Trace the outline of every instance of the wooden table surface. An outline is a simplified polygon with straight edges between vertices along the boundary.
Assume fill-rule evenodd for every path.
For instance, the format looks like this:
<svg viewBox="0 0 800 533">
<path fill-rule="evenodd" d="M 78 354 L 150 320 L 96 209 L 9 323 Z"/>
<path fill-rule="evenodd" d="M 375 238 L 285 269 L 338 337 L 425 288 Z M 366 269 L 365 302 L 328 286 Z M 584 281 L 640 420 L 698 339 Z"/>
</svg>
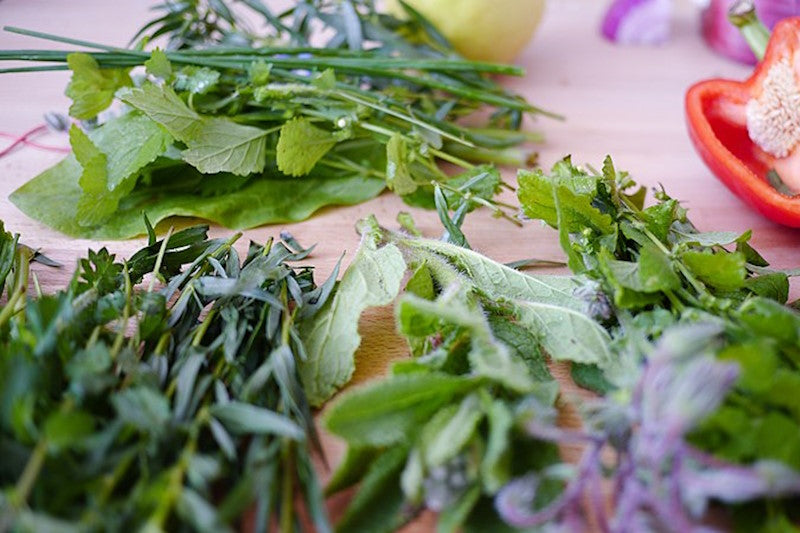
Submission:
<svg viewBox="0 0 800 533">
<path fill-rule="evenodd" d="M 566 121 L 540 120 L 527 126 L 546 132 L 547 140 L 540 149 L 540 163 L 547 167 L 568 153 L 577 161 L 600 165 L 605 154 L 612 154 L 618 167 L 629 170 L 637 181 L 652 186 L 662 184 L 671 195 L 684 201 L 694 221 L 703 230 L 754 231 L 753 242 L 776 267 L 800 267 L 800 232 L 777 226 L 751 211 L 710 174 L 692 148 L 684 126 L 683 97 L 688 86 L 699 79 L 718 76 L 742 79 L 750 69 L 717 56 L 705 46 L 699 35 L 697 11 L 687 2 L 678 2 L 673 41 L 661 47 L 616 47 L 600 39 L 597 29 L 605 1 L 595 0 L 551 0 L 540 31 L 517 61 L 529 71 L 525 78 L 507 80 L 508 86 L 539 106 L 564 114 Z M 18 26 L 122 46 L 142 23 L 152 17 L 147 7 L 158 2 L 141 0 L 0 0 L 0 25 Z M 25 216 L 7 200 L 9 193 L 60 159 L 63 155 L 24 148 L 0 160 L 0 216 L 9 230 L 21 233 L 25 242 L 68 266 L 59 270 L 34 265 L 44 290 L 63 286 L 71 275 L 75 259 L 92 247 L 104 246 L 125 256 L 139 247 L 143 241 L 103 242 L 71 239 Z M 287 229 L 302 243 L 319 243 L 313 258 L 321 276 L 326 276 L 344 249 L 351 259 L 359 241 L 353 227 L 358 219 L 374 212 L 385 225 L 393 225 L 397 212 L 410 209 L 390 193 L 360 206 L 325 209 L 306 222 L 247 230 L 245 238 L 260 241 Z M 0 78 L 0 133 L 21 133 L 41 123 L 46 111 L 66 112 L 69 102 L 63 94 L 69 73 L 8 74 Z M 474 248 L 501 262 L 528 257 L 562 259 L 555 233 L 534 221 L 519 229 L 482 211 L 468 216 L 464 230 Z M 407 355 L 403 344 L 393 333 L 391 308 L 371 311 L 361 323 L 362 342 L 355 379 L 357 383 L 382 372 L 389 361 Z M 48 47 L 52 44 L 0 32 L 0 49 Z M 433 236 L 441 231 L 434 213 L 411 210 L 423 231 Z M 335 464 L 342 449 L 333 439 L 326 438 L 331 461 Z M 41 140 L 54 145 L 67 145 L 66 136 L 51 134 Z M 406 531 L 431 531 L 429 516 Z M 232 233 L 224 228 L 212 228 L 214 236 Z M 507 180 L 514 182 L 512 169 L 507 170 Z M 799 296 L 796 284 L 792 295 Z M 511 194 L 504 200 L 515 201 Z"/>
</svg>

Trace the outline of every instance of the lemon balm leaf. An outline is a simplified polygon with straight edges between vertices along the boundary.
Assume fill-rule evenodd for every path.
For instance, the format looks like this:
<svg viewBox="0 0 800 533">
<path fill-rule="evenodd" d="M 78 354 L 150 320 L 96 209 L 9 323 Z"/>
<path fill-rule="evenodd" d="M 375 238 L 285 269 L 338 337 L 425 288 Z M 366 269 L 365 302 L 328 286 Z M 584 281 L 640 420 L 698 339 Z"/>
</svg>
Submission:
<svg viewBox="0 0 800 533">
<path fill-rule="evenodd" d="M 277 148 L 277 164 L 279 169 L 286 174 L 297 177 L 307 175 L 315 166 L 320 159 L 337 143 L 337 139 L 330 133 L 313 125 L 309 120 L 298 118 L 285 123 L 281 128 Z"/>
<path fill-rule="evenodd" d="M 93 118 L 110 106 L 118 89 L 132 84 L 128 69 L 101 69 L 95 59 L 88 54 L 80 53 L 72 53 L 67 56 L 67 63 L 73 74 L 70 82 L 66 90 L 66 95 L 74 101 L 69 110 L 71 117 L 84 120 Z"/>
<path fill-rule="evenodd" d="M 186 143 L 197 135 L 197 130 L 202 126 L 202 117 L 188 107 L 172 89 L 167 87 L 160 87 L 151 83 L 146 83 L 142 87 L 120 91 L 119 96 L 122 101 L 137 109 L 162 126 L 173 136 L 178 140 Z"/>
<path fill-rule="evenodd" d="M 125 91 L 119 96 L 123 101 L 143 112 L 154 121 L 160 124 L 173 136 L 187 145 L 187 149 L 182 154 L 184 160 L 204 174 L 228 172 L 242 176 L 262 171 L 266 162 L 266 131 L 251 126 L 241 125 L 227 119 L 216 117 L 203 117 L 188 107 L 172 89 L 151 84 L 146 84 L 141 88 Z"/>
<path fill-rule="evenodd" d="M 203 173 L 210 174 L 221 172 L 228 172 L 242 176 L 263 171 L 266 161 L 266 138 L 267 132 L 258 128 L 237 124 L 229 120 L 221 118 L 204 119 L 200 127 L 196 131 L 195 135 L 188 143 L 188 149 L 182 153 L 183 159 Z"/>
<path fill-rule="evenodd" d="M 165 52 L 159 48 L 155 48 L 151 54 L 151 58 L 143 63 L 147 73 L 153 76 L 164 80 L 168 80 L 172 78 L 172 66 Z"/>
</svg>

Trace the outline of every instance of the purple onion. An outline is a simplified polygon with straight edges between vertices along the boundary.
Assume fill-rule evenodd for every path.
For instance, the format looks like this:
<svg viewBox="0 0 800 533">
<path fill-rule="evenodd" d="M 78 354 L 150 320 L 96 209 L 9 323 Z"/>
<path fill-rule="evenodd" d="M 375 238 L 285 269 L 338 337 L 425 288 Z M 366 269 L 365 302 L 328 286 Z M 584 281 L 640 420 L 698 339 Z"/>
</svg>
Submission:
<svg viewBox="0 0 800 533">
<path fill-rule="evenodd" d="M 669 39 L 671 32 L 671 21 L 673 10 L 673 0 L 615 0 L 608 9 L 601 26 L 601 32 L 610 41 L 622 44 L 661 44 Z"/>
<path fill-rule="evenodd" d="M 727 20 L 727 12 L 734 0 L 711 0 L 709 6 L 702 14 L 702 30 L 703 36 L 709 46 L 719 53 L 742 63 L 755 64 L 756 58 L 737 28 Z M 770 29 L 779 21 L 788 17 L 800 15 L 800 0 L 755 0 L 756 12 L 761 21 Z"/>
</svg>

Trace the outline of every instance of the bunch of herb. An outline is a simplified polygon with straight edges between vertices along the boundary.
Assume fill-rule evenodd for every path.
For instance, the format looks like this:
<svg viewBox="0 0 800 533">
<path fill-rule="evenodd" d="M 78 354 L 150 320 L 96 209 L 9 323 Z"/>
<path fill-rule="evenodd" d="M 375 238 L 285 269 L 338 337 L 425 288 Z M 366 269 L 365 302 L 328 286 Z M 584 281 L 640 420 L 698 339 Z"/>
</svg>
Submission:
<svg viewBox="0 0 800 533">
<path fill-rule="evenodd" d="M 369 220 L 361 224 L 371 275 L 380 279 L 388 265 L 378 254 L 404 261 L 410 277 L 396 308 L 398 330 L 408 341 L 414 359 L 397 363 L 387 379 L 344 393 L 326 412 L 327 429 L 347 440 L 349 452 L 328 490 L 335 491 L 360 482 L 360 488 L 338 529 L 342 531 L 391 531 L 425 508 L 440 512 L 437 527 L 443 531 L 500 531 L 542 527 L 549 531 L 582 531 L 593 525 L 612 532 L 712 530 L 705 521 L 709 507 L 744 531 L 787 531 L 798 517 L 792 514 L 800 492 L 797 414 L 792 392 L 800 376 L 797 368 L 800 315 L 786 304 L 789 277 L 798 272 L 771 270 L 744 234 L 698 232 L 678 202 L 659 190 L 654 206 L 644 207 L 645 192 L 607 159 L 602 173 L 578 169 L 568 159 L 558 163 L 550 174 L 521 172 L 519 194 L 525 213 L 557 227 L 574 276 L 536 276 L 520 273 L 466 249 L 457 222 L 450 218 L 445 243 L 390 231 Z M 581 403 L 583 429 L 559 428 L 555 403 L 559 387 L 549 374 L 547 360 L 569 362 L 575 382 L 602 395 L 594 401 Z M 314 384 L 313 376 L 332 375 L 326 368 L 352 365 L 352 353 L 321 362 L 310 356 L 305 383 L 329 393 L 341 383 Z M 578 445 L 586 448 L 578 466 L 562 461 L 555 445 Z M 609 482 L 616 489 L 606 498 L 600 489 Z M 413 225 L 405 218 L 402 225 L 413 234 Z"/>
<path fill-rule="evenodd" d="M 411 274 L 396 305 L 398 330 L 407 340 L 413 359 L 396 363 L 387 379 L 343 393 L 323 415 L 328 430 L 346 440 L 349 452 L 326 489 L 332 493 L 358 483 L 359 488 L 337 529 L 341 531 L 394 531 L 426 508 L 439 512 L 439 531 L 501 531 L 506 527 L 492 506 L 493 496 L 518 473 L 537 470 L 558 460 L 557 447 L 529 438 L 516 421 L 522 413 L 553 404 L 559 389 L 545 362 L 543 346 L 556 358 L 584 356 L 587 363 L 599 361 L 609 341 L 605 330 L 581 312 L 582 303 L 571 296 L 577 285 L 570 277 L 528 276 L 455 244 L 393 232 L 379 226 L 374 219 L 367 219 L 358 226 L 364 238 L 356 278 L 381 279 L 390 271 L 399 282 L 404 271 Z M 321 376 L 332 376 L 330 368 L 352 367 L 352 353 L 314 357 L 317 347 L 332 344 L 323 338 L 307 337 L 308 359 L 300 369 L 308 389 L 328 393 L 318 399 L 326 399 L 340 382 L 322 382 Z M 346 300 L 349 292 L 345 284 L 349 268 L 335 296 Z M 562 341 L 573 330 L 581 333 L 572 346 Z M 343 310 L 325 309 L 333 315 L 332 323 L 345 318 Z M 397 294 L 399 283 L 386 284 Z M 553 486 L 549 497 L 556 497 L 559 487 Z"/>
<path fill-rule="evenodd" d="M 774 270 L 749 243 L 751 233 L 699 232 L 688 218 L 686 209 L 662 190 L 656 191 L 656 203 L 644 208 L 645 189 L 637 187 L 626 173 L 617 171 L 608 157 L 601 172 L 576 168 L 567 158 L 555 166 L 550 174 L 520 171 L 519 198 L 525 214 L 557 228 L 572 271 L 586 282 L 580 296 L 586 300 L 587 310 L 610 329 L 617 362 L 602 372 L 582 366 L 573 367 L 575 380 L 603 393 L 616 388 L 631 391 L 642 377 L 640 366 L 646 344 L 677 324 L 712 323 L 720 330 L 719 341 L 711 352 L 721 361 L 738 363 L 739 377 L 719 407 L 705 410 L 700 400 L 687 399 L 684 415 L 691 416 L 694 411 L 710 415 L 685 426 L 688 442 L 716 458 L 738 464 L 751 464 L 763 460 L 778 461 L 797 472 L 800 468 L 800 418 L 791 392 L 800 384 L 799 362 L 800 318 L 795 304 L 787 305 L 790 277 L 800 274 L 798 270 Z M 764 501 L 734 509 L 735 520 L 747 531 L 784 527 L 794 504 L 790 501 Z"/>
<path fill-rule="evenodd" d="M 0 279 L 8 286 L 6 305 L 0 308 L 0 500 L 0 531 L 231 531 L 248 524 L 253 531 L 265 531 L 275 523 L 283 532 L 298 531 L 298 502 L 303 502 L 316 531 L 329 531 L 323 498 L 309 454 L 319 447 L 309 407 L 297 375 L 296 362 L 306 356 L 296 321 L 313 316 L 326 302 L 334 286 L 334 277 L 317 288 L 310 267 L 292 267 L 290 263 L 304 260 L 310 254 L 288 235 L 285 243 L 271 241 L 263 246 L 252 243 L 243 262 L 232 245 L 237 238 L 208 240 L 205 226 L 169 233 L 159 242 L 150 228 L 150 244 L 125 261 L 118 261 L 105 249 L 87 254 L 67 288 L 54 294 L 27 295 L 30 252 L 7 233 L 0 234 Z"/>
<path fill-rule="evenodd" d="M 506 205 L 492 199 L 504 185 L 494 164 L 526 165 L 533 155 L 520 145 L 539 137 L 520 130 L 523 115 L 541 113 L 521 97 L 509 93 L 488 76 L 523 74 L 520 68 L 466 60 L 455 55 L 433 28 L 414 12 L 408 22 L 377 14 L 372 2 L 301 2 L 287 14 L 275 15 L 256 0 L 246 4 L 263 16 L 267 27 L 261 40 L 248 37 L 237 46 L 229 44 L 243 24 L 220 2 L 167 3 L 167 15 L 142 28 L 151 37 L 168 37 L 174 49 L 126 49 L 19 29 L 5 28 L 25 35 L 79 46 L 90 51 L 14 50 L 0 52 L 0 60 L 29 60 L 49 64 L 2 70 L 6 72 L 70 69 L 73 75 L 66 92 L 73 99 L 70 116 L 83 122 L 70 133 L 73 153 L 14 192 L 10 198 L 24 213 L 72 236 L 122 239 L 139 233 L 141 211 L 156 222 L 170 216 L 196 216 L 233 228 L 305 219 L 324 205 L 362 203 L 387 187 L 413 205 L 432 207 L 434 185 L 444 189 L 456 208 L 487 206 L 497 215 L 515 221 Z M 308 44 L 313 27 L 324 33 L 312 19 L 336 29 L 345 24 L 348 44 L 329 42 L 326 48 Z M 439 167 L 442 161 L 454 166 L 455 172 Z M 105 113 L 116 101 L 120 111 Z M 131 69 L 142 66 L 145 72 L 132 75 Z"/>
</svg>

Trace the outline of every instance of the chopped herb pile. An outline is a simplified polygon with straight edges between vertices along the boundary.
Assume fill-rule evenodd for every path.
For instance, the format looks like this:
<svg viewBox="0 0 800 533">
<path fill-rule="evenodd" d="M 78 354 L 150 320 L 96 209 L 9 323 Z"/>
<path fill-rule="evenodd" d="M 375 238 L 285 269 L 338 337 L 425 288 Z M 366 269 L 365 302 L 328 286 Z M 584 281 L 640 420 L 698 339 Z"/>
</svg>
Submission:
<svg viewBox="0 0 800 533">
<path fill-rule="evenodd" d="M 295 531 L 298 502 L 302 501 L 317 532 L 329 531 L 323 498 L 309 455 L 319 447 L 309 407 L 295 367 L 306 355 L 296 321 L 311 319 L 327 301 L 334 287 L 334 277 L 317 288 L 310 267 L 293 267 L 288 263 L 304 260 L 309 253 L 287 235 L 285 243 L 252 244 L 243 261 L 228 240 L 207 240 L 205 226 L 169 234 L 159 242 L 151 231 L 149 245 L 122 262 L 103 249 L 81 259 L 75 277 L 65 289 L 54 294 L 27 295 L 31 252 L 8 233 L 0 232 L 0 285 L 5 284 L 8 296 L 0 314 L 0 531 L 239 531 L 245 520 L 261 532 L 272 522 L 280 524 L 282 531 Z"/>
<path fill-rule="evenodd" d="M 360 482 L 359 489 L 338 529 L 342 531 L 392 531 L 425 508 L 439 512 L 438 531 L 467 531 L 584 531 L 595 525 L 608 532 L 673 531 L 715 531 L 707 524 L 708 513 L 742 531 L 796 531 L 800 493 L 800 420 L 793 392 L 800 384 L 800 314 L 786 303 L 792 271 L 773 270 L 749 243 L 750 233 L 698 232 L 679 203 L 659 190 L 654 206 L 644 207 L 646 191 L 606 159 L 602 172 L 579 170 L 566 158 L 549 173 L 520 171 L 519 198 L 525 213 L 557 228 L 574 276 L 530 276 L 500 265 L 451 242 L 434 241 L 385 230 L 370 219 L 360 226 L 377 253 L 400 252 L 411 275 L 396 308 L 397 325 L 415 358 L 395 364 L 388 378 L 344 393 L 325 413 L 327 429 L 347 440 L 349 452 L 327 490 L 337 491 Z M 599 394 L 593 400 L 577 400 L 584 427 L 571 429 L 557 425 L 559 387 L 550 374 L 547 360 L 570 362 L 574 382 Z M 562 461 L 556 445 L 579 446 L 583 458 L 576 464 Z"/>
<path fill-rule="evenodd" d="M 524 165 L 534 156 L 521 146 L 539 136 L 520 130 L 524 115 L 541 112 L 488 77 L 497 74 L 522 75 L 520 68 L 466 60 L 456 55 L 437 31 L 409 7 L 407 21 L 377 12 L 372 2 L 299 2 L 286 13 L 274 13 L 259 0 L 249 0 L 238 7 L 250 9 L 251 19 L 239 19 L 222 1 L 166 3 L 163 15 L 142 28 L 140 45 L 126 49 L 14 28 L 6 30 L 81 47 L 88 51 L 22 50 L 0 51 L 0 60 L 30 60 L 49 65 L 6 69 L 1 72 L 70 69 L 73 75 L 65 93 L 72 99 L 71 116 L 81 122 L 69 131 L 73 153 L 14 192 L 10 199 L 28 215 L 72 236 L 125 239 L 141 232 L 141 212 L 156 223 L 170 216 L 197 216 L 235 229 L 305 219 L 325 205 L 355 204 L 374 197 L 387 187 L 415 206 L 434 207 L 434 187 L 445 189 L 453 207 L 470 210 L 481 204 L 512 220 L 505 206 L 491 200 L 503 184 L 494 164 Z M 328 29 L 336 33 L 324 46 L 311 46 L 311 35 L 325 36 Z M 169 47 L 144 50 L 144 45 L 157 38 L 167 39 Z M 439 162 L 454 164 L 455 172 L 442 170 Z M 265 28 L 254 33 L 252 16 Z"/>
</svg>

